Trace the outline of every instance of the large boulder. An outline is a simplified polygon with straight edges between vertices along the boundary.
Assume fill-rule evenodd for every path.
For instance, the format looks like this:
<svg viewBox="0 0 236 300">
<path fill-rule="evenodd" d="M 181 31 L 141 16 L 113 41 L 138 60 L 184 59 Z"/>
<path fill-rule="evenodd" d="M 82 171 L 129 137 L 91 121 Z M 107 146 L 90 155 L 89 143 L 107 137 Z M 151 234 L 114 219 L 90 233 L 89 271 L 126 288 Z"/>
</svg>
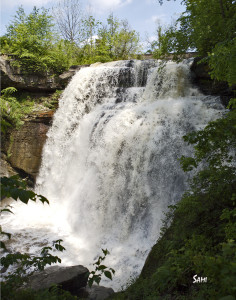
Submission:
<svg viewBox="0 0 236 300">
<path fill-rule="evenodd" d="M 78 266 L 62 267 L 56 266 L 50 267 L 41 272 L 37 273 L 33 275 L 29 278 L 29 282 L 28 282 L 26 287 L 34 290 L 38 290 L 50 288 L 53 285 L 60 285 L 63 290 L 69 291 L 72 295 L 77 295 L 80 289 L 86 286 L 89 274 L 89 270 L 81 265 L 76 265 Z"/>
</svg>

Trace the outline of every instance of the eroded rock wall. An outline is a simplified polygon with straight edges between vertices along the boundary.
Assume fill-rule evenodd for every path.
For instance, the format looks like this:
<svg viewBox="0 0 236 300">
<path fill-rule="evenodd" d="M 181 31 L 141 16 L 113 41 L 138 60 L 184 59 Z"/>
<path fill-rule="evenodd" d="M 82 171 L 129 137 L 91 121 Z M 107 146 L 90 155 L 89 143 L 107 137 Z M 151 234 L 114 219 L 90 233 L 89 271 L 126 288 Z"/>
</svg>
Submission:
<svg viewBox="0 0 236 300">
<path fill-rule="evenodd" d="M 9 87 L 14 87 L 18 90 L 22 90 L 32 92 L 39 92 L 37 93 L 47 92 L 51 93 L 55 91 L 64 89 L 75 73 L 80 69 L 84 67 L 88 67 L 90 65 L 72 66 L 69 69 L 69 70 L 60 75 L 52 74 L 41 74 L 37 73 L 34 74 L 22 73 L 21 69 L 17 67 L 13 67 L 10 62 L 15 59 L 8 55 L 1 55 L 0 58 L 1 87 L 3 89 Z"/>
<path fill-rule="evenodd" d="M 35 181 L 36 177 L 38 173 L 41 162 L 42 150 L 47 137 L 47 133 L 52 121 L 53 111 L 49 111 L 45 112 L 41 112 L 35 113 L 27 118 L 22 126 L 18 129 L 14 129 L 9 132 L 7 136 L 3 138 L 2 148 L 3 152 L 7 155 L 7 159 L 10 163 L 12 167 L 24 175 L 28 175 L 32 181 Z"/>
<path fill-rule="evenodd" d="M 203 57 L 196 57 L 193 62 L 192 67 L 191 65 L 192 78 L 192 82 L 199 88 L 201 92 L 207 95 L 211 95 L 220 96 L 221 100 L 225 107 L 226 106 L 227 106 L 230 99 L 234 97 L 234 91 L 236 87 L 235 85 L 230 87 L 228 86 L 227 82 L 217 81 L 218 80 L 213 80 L 210 75 L 210 69 L 207 63 L 200 62 L 202 58 Z"/>
</svg>

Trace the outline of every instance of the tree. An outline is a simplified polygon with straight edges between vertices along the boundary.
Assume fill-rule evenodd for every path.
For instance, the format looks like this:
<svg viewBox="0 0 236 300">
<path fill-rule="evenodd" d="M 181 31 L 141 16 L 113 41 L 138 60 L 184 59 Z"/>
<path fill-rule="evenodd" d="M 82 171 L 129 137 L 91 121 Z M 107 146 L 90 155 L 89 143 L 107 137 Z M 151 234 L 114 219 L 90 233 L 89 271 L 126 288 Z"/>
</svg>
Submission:
<svg viewBox="0 0 236 300">
<path fill-rule="evenodd" d="M 156 23 L 156 28 L 155 35 L 156 39 L 152 41 L 151 42 L 147 36 L 147 43 L 149 48 L 148 52 L 152 53 L 154 58 L 158 59 L 163 58 L 167 55 L 169 54 L 168 51 L 169 44 L 171 40 L 169 38 L 167 35 L 167 32 L 169 32 L 171 28 L 172 25 L 168 26 L 163 26 L 159 20 Z"/>
<path fill-rule="evenodd" d="M 208 55 L 207 62 L 208 62 L 211 69 L 210 75 L 211 73 L 212 78 L 222 81 L 226 81 L 228 82 L 230 86 L 236 84 L 236 38 L 233 38 L 235 39 L 225 41 L 216 45 L 212 52 L 208 53 Z"/>
<path fill-rule="evenodd" d="M 74 43 L 78 45 L 84 40 L 84 30 L 83 23 L 84 19 L 81 1 L 77 0 L 58 0 L 58 1 L 57 5 L 53 8 L 53 15 L 57 24 L 59 31 L 64 39 L 72 43 Z"/>
<path fill-rule="evenodd" d="M 235 1 L 231 0 L 183 0 L 182 2 L 186 7 L 185 11 L 177 20 L 176 24 L 169 29 L 166 33 L 166 36 L 169 41 L 166 51 L 170 52 L 172 51 L 178 54 L 182 54 L 189 50 L 196 50 L 199 56 L 207 57 L 207 60 L 212 70 L 211 74 L 213 78 L 227 81 L 231 85 L 236 83 L 235 59 L 236 55 L 235 39 L 236 21 Z M 161 5 L 164 2 L 159 0 Z M 224 57 L 221 59 L 221 54 Z"/>
<path fill-rule="evenodd" d="M 119 59 L 128 59 L 134 57 L 137 55 L 141 48 L 139 44 L 139 37 L 138 33 L 134 30 L 132 30 L 127 20 L 122 20 L 121 23 L 121 27 L 120 32 L 118 36 L 118 39 L 116 55 Z"/>
<path fill-rule="evenodd" d="M 50 45 L 53 38 L 52 33 L 52 28 L 53 26 L 52 21 L 52 17 L 48 13 L 46 9 L 41 10 L 34 7 L 32 12 L 27 16 L 24 11 L 23 7 L 21 6 L 16 13 L 12 22 L 7 29 L 7 37 L 11 40 L 12 50 L 17 54 L 20 50 L 22 48 L 29 51 L 33 51 L 43 54 L 46 50 L 46 46 Z"/>
<path fill-rule="evenodd" d="M 62 43 L 53 31 L 54 25 L 52 21 L 52 16 L 50 16 L 48 10 L 43 8 L 41 9 L 34 7 L 32 12 L 28 15 L 25 14 L 23 7 L 21 7 L 17 10 L 16 14 L 7 29 L 7 34 L 1 38 L 2 53 L 10 54 L 14 56 L 14 60 L 12 61 L 12 65 L 20 67 L 22 72 L 31 73 L 45 73 L 49 72 L 62 73 L 68 66 L 69 60 L 64 49 L 62 51 Z"/>
<path fill-rule="evenodd" d="M 107 21 L 107 25 L 103 25 L 101 29 L 99 30 L 98 34 L 98 38 L 101 42 L 101 45 L 105 46 L 109 56 L 111 60 L 115 55 L 116 50 L 117 46 L 117 40 L 120 23 L 117 18 L 114 17 L 113 13 L 112 13 L 108 16 Z"/>
<path fill-rule="evenodd" d="M 129 25 L 127 20 L 119 20 L 115 18 L 113 14 L 110 14 L 107 19 L 107 25 L 103 25 L 103 26 L 98 32 L 98 43 L 97 52 L 102 53 L 107 52 L 108 57 L 110 58 L 109 60 L 127 59 L 133 57 L 135 57 L 140 49 L 139 40 L 139 36 L 136 31 L 131 29 Z"/>
<path fill-rule="evenodd" d="M 101 22 L 96 20 L 92 15 L 88 15 L 83 21 L 84 27 L 84 39 L 82 43 L 83 47 L 83 55 L 87 63 L 90 62 L 90 63 L 95 62 L 96 62 L 95 53 L 95 48 L 97 35 L 97 31 L 101 23 Z"/>
</svg>

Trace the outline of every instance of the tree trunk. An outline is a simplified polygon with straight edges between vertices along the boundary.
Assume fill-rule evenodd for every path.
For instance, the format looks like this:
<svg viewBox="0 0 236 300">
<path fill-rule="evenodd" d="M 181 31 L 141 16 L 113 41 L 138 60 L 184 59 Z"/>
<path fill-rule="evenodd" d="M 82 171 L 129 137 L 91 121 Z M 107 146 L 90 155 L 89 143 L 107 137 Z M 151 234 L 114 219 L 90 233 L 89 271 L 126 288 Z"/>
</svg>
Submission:
<svg viewBox="0 0 236 300">
<path fill-rule="evenodd" d="M 223 2 L 222 0 L 219 0 L 221 11 L 222 18 L 225 19 L 225 13 L 224 9 Z"/>
</svg>

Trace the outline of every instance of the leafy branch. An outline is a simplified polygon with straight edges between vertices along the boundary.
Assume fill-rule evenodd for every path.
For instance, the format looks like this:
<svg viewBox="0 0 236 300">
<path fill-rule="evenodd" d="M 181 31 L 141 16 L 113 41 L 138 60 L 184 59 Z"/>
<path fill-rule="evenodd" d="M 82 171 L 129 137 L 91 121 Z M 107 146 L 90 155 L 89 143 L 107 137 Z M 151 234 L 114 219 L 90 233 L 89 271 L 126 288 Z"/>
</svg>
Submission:
<svg viewBox="0 0 236 300">
<path fill-rule="evenodd" d="M 49 204 L 49 202 L 44 196 L 40 195 L 37 194 L 30 190 L 26 190 L 26 182 L 22 180 L 21 181 L 18 175 L 13 175 L 15 176 L 7 177 L 1 177 L 1 196 L 3 200 L 6 197 L 10 197 L 17 201 L 18 199 L 24 203 L 27 204 L 29 200 L 35 201 L 38 200 L 42 202 L 43 203 L 47 202 L 45 203 Z"/>
<path fill-rule="evenodd" d="M 112 275 L 116 274 L 115 273 L 115 270 L 104 265 L 102 263 L 105 259 L 108 254 L 110 254 L 108 250 L 106 249 L 102 249 L 102 251 L 104 255 L 99 257 L 98 260 L 92 265 L 95 265 L 95 270 L 91 272 L 90 273 L 88 280 L 88 284 L 90 288 L 93 284 L 95 282 L 99 285 L 101 278 L 103 274 L 108 278 L 111 280 L 112 280 Z"/>
</svg>

